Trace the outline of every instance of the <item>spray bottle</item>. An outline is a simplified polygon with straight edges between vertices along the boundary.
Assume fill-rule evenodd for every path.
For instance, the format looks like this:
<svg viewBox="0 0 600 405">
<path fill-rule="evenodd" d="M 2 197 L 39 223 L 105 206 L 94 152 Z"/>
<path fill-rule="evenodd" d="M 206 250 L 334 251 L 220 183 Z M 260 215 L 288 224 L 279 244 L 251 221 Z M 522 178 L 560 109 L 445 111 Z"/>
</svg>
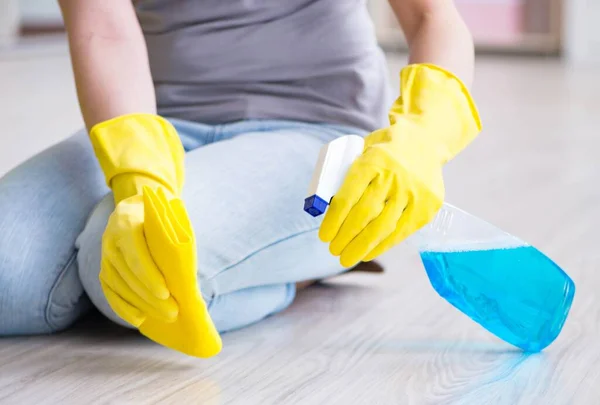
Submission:
<svg viewBox="0 0 600 405">
<path fill-rule="evenodd" d="M 451 304 L 497 337 L 527 352 L 540 352 L 557 338 L 567 318 L 574 297 L 575 285 L 569 276 L 557 265 L 540 251 L 512 235 L 448 203 L 444 203 L 437 215 L 430 223 L 411 236 L 407 241 L 418 249 L 428 277 L 435 291 Z M 323 214 L 342 183 L 346 173 L 353 162 L 363 151 L 364 139 L 356 135 L 347 135 L 322 146 L 304 206 L 306 212 L 315 217 Z"/>
</svg>

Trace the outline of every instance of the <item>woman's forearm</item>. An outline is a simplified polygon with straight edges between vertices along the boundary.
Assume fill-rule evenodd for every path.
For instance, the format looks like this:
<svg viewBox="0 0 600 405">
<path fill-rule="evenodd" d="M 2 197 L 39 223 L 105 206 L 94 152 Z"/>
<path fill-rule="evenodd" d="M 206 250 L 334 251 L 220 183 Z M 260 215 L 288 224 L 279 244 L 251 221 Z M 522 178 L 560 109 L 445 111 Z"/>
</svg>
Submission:
<svg viewBox="0 0 600 405">
<path fill-rule="evenodd" d="M 460 78 L 470 88 L 473 78 L 474 54 L 473 38 L 451 0 L 389 0 L 397 18 L 401 25 L 409 46 L 410 56 L 410 63 L 430 63 L 438 65 L 452 72 Z"/>
<path fill-rule="evenodd" d="M 156 113 L 156 104 L 145 43 L 131 2 L 116 0 L 59 0 L 68 34 L 71 57 L 79 101 L 83 118 L 88 129 L 95 124 L 120 115 L 131 113 Z"/>
</svg>

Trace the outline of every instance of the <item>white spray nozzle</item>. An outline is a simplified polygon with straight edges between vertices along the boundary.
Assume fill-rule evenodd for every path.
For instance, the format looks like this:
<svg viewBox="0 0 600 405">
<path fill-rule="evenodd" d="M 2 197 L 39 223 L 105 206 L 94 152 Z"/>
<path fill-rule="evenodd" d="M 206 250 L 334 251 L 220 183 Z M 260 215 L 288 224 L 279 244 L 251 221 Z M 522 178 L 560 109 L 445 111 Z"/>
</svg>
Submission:
<svg viewBox="0 0 600 405">
<path fill-rule="evenodd" d="M 336 139 L 321 148 L 318 159 L 308 191 L 308 196 L 305 200 L 304 210 L 314 217 L 318 216 L 324 213 L 333 196 L 340 187 L 348 170 L 356 158 L 363 152 L 364 144 L 364 139 L 357 135 L 348 135 Z"/>
</svg>

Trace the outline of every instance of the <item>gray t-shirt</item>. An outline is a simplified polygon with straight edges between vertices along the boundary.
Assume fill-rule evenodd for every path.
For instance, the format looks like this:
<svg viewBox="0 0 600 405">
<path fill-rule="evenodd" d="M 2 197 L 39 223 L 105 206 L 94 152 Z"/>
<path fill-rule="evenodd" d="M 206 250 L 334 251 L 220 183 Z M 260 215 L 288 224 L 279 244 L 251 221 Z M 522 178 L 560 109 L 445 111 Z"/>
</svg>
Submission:
<svg viewBox="0 0 600 405">
<path fill-rule="evenodd" d="M 150 64 L 156 91 L 159 113 L 166 116 L 212 124 L 251 119 L 280 119 L 341 124 L 372 131 L 387 124 L 386 114 L 391 102 L 384 56 L 377 43 L 373 25 L 364 0 L 139 0 L 135 3 L 139 19 L 147 42 Z"/>
</svg>

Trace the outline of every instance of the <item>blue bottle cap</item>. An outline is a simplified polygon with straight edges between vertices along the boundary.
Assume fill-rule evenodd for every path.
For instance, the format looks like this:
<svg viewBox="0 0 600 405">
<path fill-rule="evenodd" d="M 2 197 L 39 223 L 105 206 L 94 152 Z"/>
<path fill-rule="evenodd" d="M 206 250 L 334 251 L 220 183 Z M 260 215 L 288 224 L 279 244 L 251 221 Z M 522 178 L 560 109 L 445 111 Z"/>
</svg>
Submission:
<svg viewBox="0 0 600 405">
<path fill-rule="evenodd" d="M 317 195 L 313 195 L 305 199 L 304 210 L 308 213 L 314 217 L 318 217 L 320 215 L 324 213 L 328 205 L 328 203 Z"/>
</svg>

